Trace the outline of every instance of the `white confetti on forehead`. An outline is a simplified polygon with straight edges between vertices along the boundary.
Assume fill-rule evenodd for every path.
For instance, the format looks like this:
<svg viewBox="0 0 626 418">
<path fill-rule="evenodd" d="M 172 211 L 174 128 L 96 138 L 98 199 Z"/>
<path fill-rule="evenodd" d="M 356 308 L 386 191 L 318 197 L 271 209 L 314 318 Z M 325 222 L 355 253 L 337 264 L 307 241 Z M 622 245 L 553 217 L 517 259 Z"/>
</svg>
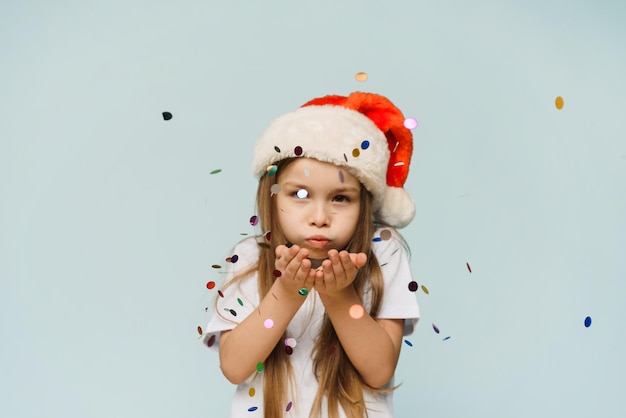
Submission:
<svg viewBox="0 0 626 418">
<path fill-rule="evenodd" d="M 305 177 L 308 177 L 309 175 L 309 171 L 308 167 L 304 167 L 304 173 Z"/>
</svg>

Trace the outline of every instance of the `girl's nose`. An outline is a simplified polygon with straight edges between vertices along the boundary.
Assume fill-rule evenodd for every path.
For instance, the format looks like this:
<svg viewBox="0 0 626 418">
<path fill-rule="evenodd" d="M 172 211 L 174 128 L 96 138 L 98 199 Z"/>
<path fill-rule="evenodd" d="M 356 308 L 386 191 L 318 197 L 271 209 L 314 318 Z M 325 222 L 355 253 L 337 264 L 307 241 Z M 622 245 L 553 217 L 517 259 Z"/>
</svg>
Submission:
<svg viewBox="0 0 626 418">
<path fill-rule="evenodd" d="M 321 203 L 316 203 L 312 205 L 311 209 L 310 218 L 310 224 L 315 226 L 320 227 L 328 226 L 330 222 L 329 213 L 328 207 L 324 203 L 320 202 Z"/>
</svg>

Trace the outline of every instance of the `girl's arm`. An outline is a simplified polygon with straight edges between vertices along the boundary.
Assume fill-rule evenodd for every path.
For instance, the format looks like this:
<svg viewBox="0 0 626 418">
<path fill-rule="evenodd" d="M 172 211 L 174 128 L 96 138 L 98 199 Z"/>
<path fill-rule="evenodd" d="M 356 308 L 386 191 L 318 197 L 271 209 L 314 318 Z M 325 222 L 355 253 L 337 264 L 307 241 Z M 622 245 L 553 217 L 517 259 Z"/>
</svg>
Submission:
<svg viewBox="0 0 626 418">
<path fill-rule="evenodd" d="M 352 317 L 350 308 L 356 305 L 361 306 L 361 302 L 352 284 L 355 277 L 357 268 L 365 264 L 367 257 L 363 254 L 359 254 L 354 258 L 345 251 L 338 253 L 333 249 L 329 253 L 329 260 L 324 261 L 322 271 L 316 273 L 315 287 L 318 292 L 344 350 L 352 363 L 368 385 L 376 388 L 382 386 L 390 381 L 394 374 L 399 356 L 404 326 L 404 319 L 375 319 L 365 312 L 359 318 L 359 314 Z"/>
<path fill-rule="evenodd" d="M 310 289 L 313 285 L 313 277 L 310 273 L 311 263 L 307 258 L 308 250 L 294 246 L 288 249 L 282 245 L 276 249 L 277 255 L 276 267 L 283 274 L 275 280 L 269 292 L 262 300 L 257 309 L 232 330 L 221 332 L 219 351 L 221 370 L 227 379 L 234 384 L 238 384 L 244 381 L 254 373 L 259 362 L 264 362 L 272 351 L 285 331 L 288 325 L 306 298 L 298 293 L 299 288 Z"/>
</svg>

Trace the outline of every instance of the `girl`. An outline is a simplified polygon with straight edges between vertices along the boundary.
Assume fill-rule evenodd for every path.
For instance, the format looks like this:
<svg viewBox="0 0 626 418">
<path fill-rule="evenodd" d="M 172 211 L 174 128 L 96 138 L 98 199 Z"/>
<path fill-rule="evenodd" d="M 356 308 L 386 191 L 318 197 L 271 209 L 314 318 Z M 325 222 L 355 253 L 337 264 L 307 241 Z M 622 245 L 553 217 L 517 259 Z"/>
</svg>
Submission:
<svg viewBox="0 0 626 418">
<path fill-rule="evenodd" d="M 412 220 L 415 210 L 412 200 L 402 187 L 407 177 L 412 150 L 412 134 L 404 125 L 402 113 L 386 98 L 375 94 L 355 92 L 346 97 L 330 96 L 312 100 L 296 111 L 282 116 L 273 122 L 257 142 L 252 166 L 258 179 L 257 207 L 263 235 L 246 239 L 236 245 L 231 259 L 233 268 L 216 301 L 215 312 L 205 331 L 203 340 L 209 347 L 219 347 L 220 367 L 226 378 L 237 386 L 230 417 L 371 418 L 393 417 L 392 397 L 393 379 L 403 335 L 411 334 L 420 316 L 415 296 L 409 289 L 412 281 L 406 247 L 396 228 L 404 227 Z"/>
</svg>

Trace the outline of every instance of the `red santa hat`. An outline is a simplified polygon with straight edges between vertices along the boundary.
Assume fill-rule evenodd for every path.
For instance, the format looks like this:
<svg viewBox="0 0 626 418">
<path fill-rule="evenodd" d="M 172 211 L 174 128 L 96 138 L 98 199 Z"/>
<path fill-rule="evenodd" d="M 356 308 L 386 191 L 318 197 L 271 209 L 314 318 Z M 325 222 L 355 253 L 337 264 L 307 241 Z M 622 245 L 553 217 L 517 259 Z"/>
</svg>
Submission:
<svg viewBox="0 0 626 418">
<path fill-rule="evenodd" d="M 268 167 L 283 159 L 293 157 L 307 157 L 341 166 L 355 176 L 373 195 L 374 216 L 377 220 L 398 228 L 408 225 L 414 217 L 415 205 L 403 186 L 407 178 L 413 149 L 412 132 L 404 126 L 405 118 L 400 110 L 385 97 L 371 93 L 355 92 L 347 96 L 331 95 L 311 100 L 295 111 L 281 116 L 274 120 L 257 141 L 253 162 L 253 171 L 257 179 L 266 174 Z"/>
</svg>

